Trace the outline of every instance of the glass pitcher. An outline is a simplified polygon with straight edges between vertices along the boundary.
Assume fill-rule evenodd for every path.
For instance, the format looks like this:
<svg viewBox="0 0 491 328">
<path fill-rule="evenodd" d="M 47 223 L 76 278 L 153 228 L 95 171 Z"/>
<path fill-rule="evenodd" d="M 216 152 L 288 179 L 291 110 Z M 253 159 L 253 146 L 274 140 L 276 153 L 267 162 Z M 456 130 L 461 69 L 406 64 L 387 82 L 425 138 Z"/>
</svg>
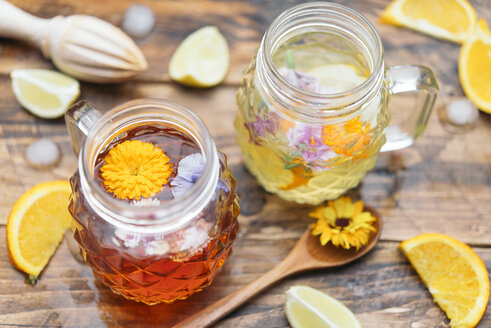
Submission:
<svg viewBox="0 0 491 328">
<path fill-rule="evenodd" d="M 87 264 L 93 269 L 94 275 L 115 292 L 129 299 L 151 304 L 186 298 L 210 284 L 217 272 L 229 255 L 238 230 L 239 205 L 235 190 L 236 182 L 227 166 L 225 155 L 217 151 L 214 143 L 206 128 L 197 116 L 187 109 L 173 103 L 161 100 L 140 99 L 123 104 L 102 115 L 88 102 L 82 101 L 72 106 L 65 115 L 66 121 L 78 159 L 78 170 L 71 179 L 72 193 L 69 210 L 73 217 L 73 235 Z"/>
<path fill-rule="evenodd" d="M 400 149 L 409 146 L 423 133 L 439 90 L 435 75 L 430 69 L 420 66 L 396 66 L 384 68 L 383 48 L 381 40 L 373 25 L 360 14 L 342 5 L 318 2 L 299 5 L 288 10 L 276 18 L 265 33 L 256 56 L 243 73 L 242 84 L 237 93 L 238 112 L 235 121 L 238 143 L 243 153 L 245 164 L 266 190 L 277 194 L 283 198 L 301 203 L 316 204 L 328 199 L 335 199 L 357 184 L 374 165 L 379 151 Z M 390 114 L 388 107 L 390 95 L 404 92 L 415 95 L 415 105 L 412 111 L 403 113 L 404 121 L 389 126 Z"/>
</svg>

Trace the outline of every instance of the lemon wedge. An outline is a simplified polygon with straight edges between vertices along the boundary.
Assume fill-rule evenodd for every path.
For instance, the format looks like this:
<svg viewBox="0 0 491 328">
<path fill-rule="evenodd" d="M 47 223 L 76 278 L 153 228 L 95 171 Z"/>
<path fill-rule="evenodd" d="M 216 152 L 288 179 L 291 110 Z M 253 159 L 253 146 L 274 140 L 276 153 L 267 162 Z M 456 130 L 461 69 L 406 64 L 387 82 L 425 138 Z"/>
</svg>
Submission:
<svg viewBox="0 0 491 328">
<path fill-rule="evenodd" d="M 223 81 L 227 72 L 229 64 L 229 55 L 227 42 L 216 26 L 206 26 L 190 34 L 179 46 L 171 59 L 169 67 L 169 73 L 172 79 L 188 86 L 197 87 L 211 87 L 216 85 Z"/>
<path fill-rule="evenodd" d="M 344 64 L 330 64 L 322 66 L 316 67 L 306 73 L 318 79 L 321 85 L 332 93 L 338 93 L 347 91 L 353 89 L 365 81 L 367 77 L 360 76 L 353 66 Z"/>
<path fill-rule="evenodd" d="M 345 306 L 335 299 L 322 292 L 307 286 L 292 286 L 286 293 L 286 304 L 285 308 L 287 317 L 290 324 L 293 328 L 323 328 L 327 327 L 334 328 L 361 328 L 360 324 L 352 312 Z"/>
<path fill-rule="evenodd" d="M 20 104 L 31 113 L 41 118 L 50 119 L 61 117 L 69 106 L 77 99 L 80 93 L 80 89 L 78 81 L 74 79 L 56 71 L 40 69 L 21 69 L 14 70 L 10 73 L 13 91 Z"/>
</svg>

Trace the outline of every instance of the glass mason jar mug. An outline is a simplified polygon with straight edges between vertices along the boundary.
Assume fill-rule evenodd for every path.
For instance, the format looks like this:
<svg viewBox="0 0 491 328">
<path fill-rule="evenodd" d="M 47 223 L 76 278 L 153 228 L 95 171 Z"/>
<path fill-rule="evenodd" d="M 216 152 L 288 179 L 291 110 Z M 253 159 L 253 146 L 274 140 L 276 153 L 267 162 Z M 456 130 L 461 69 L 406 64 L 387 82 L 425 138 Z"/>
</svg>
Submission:
<svg viewBox="0 0 491 328">
<path fill-rule="evenodd" d="M 359 13 L 341 5 L 317 2 L 299 5 L 288 10 L 275 19 L 264 35 L 256 56 L 243 74 L 242 84 L 237 93 L 238 112 L 235 121 L 235 127 L 238 133 L 238 143 L 244 155 L 245 164 L 266 190 L 277 194 L 283 198 L 301 203 L 317 204 L 328 199 L 334 199 L 357 185 L 363 177 L 374 165 L 379 151 L 400 149 L 409 146 L 423 133 L 438 93 L 438 84 L 434 73 L 426 67 L 409 65 L 384 68 L 383 49 L 381 40 L 373 25 Z M 391 116 L 388 107 L 390 95 L 404 92 L 414 93 L 416 101 L 413 110 L 401 113 L 405 118 L 397 124 L 388 125 Z"/>
<path fill-rule="evenodd" d="M 236 182 L 227 166 L 225 156 L 218 151 L 204 124 L 189 110 L 167 101 L 143 99 L 125 103 L 102 115 L 88 102 L 82 101 L 72 106 L 65 115 L 75 151 L 79 153 L 78 170 L 71 179 L 72 195 L 69 210 L 74 218 L 73 235 L 87 264 L 92 267 L 94 275 L 115 292 L 129 299 L 151 304 L 183 299 L 209 285 L 217 272 L 229 255 L 238 229 L 239 204 L 235 191 Z"/>
</svg>

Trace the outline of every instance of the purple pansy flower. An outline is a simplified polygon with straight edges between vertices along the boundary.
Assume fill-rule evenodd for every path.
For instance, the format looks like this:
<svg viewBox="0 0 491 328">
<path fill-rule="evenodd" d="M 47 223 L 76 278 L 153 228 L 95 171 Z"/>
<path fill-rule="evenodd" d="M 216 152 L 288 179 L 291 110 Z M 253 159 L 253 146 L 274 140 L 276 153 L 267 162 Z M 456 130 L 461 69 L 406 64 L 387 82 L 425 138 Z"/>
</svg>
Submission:
<svg viewBox="0 0 491 328">
<path fill-rule="evenodd" d="M 178 198 L 182 196 L 186 191 L 190 189 L 199 178 L 202 174 L 206 163 L 204 158 L 201 153 L 194 153 L 196 154 L 191 154 L 181 159 L 178 165 L 177 171 L 177 175 L 170 183 L 172 193 L 174 198 Z M 217 186 L 217 190 L 227 190 L 226 186 L 219 178 Z"/>
<path fill-rule="evenodd" d="M 324 170 L 327 168 L 321 163 L 336 157 L 336 153 L 322 141 L 322 126 L 318 125 L 313 125 L 302 123 L 297 123 L 296 126 L 288 131 L 287 135 L 290 145 L 296 149 L 296 151 L 300 153 L 308 166 L 315 170 Z"/>
<path fill-rule="evenodd" d="M 193 185 L 198 179 L 201 175 L 204 169 L 205 165 L 205 160 L 200 153 L 196 153 L 187 156 L 182 159 L 179 163 L 177 171 L 177 175 L 170 183 L 171 187 L 171 191 L 174 197 L 174 198 L 178 198 L 193 186 Z"/>
<path fill-rule="evenodd" d="M 267 132 L 271 134 L 275 134 L 277 130 L 279 121 L 277 113 L 268 113 L 266 119 L 264 119 L 259 115 L 255 117 L 255 121 L 246 122 L 244 125 L 249 132 L 250 142 L 254 142 L 255 144 L 259 145 L 257 138 L 258 136 L 264 138 Z"/>
<path fill-rule="evenodd" d="M 283 78 L 289 83 L 293 86 L 306 92 L 324 94 L 334 93 L 334 89 L 322 86 L 317 78 L 306 73 L 284 67 L 278 68 L 278 71 Z"/>
</svg>

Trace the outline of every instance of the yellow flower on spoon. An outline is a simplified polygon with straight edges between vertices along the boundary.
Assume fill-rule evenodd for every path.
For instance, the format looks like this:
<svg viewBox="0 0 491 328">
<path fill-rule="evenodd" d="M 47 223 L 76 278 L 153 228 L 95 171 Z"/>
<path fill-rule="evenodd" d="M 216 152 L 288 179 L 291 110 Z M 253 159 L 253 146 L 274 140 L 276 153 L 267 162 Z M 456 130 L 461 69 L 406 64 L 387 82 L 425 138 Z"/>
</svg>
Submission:
<svg viewBox="0 0 491 328">
<path fill-rule="evenodd" d="M 362 200 L 353 203 L 349 197 L 342 197 L 336 200 L 328 202 L 328 206 L 323 206 L 319 207 L 308 215 L 318 221 L 313 225 L 312 234 L 315 236 L 320 235 L 320 241 L 323 246 L 330 242 L 337 247 L 341 246 L 346 249 L 354 247 L 358 250 L 368 242 L 371 232 L 375 232 L 378 230 L 372 225 L 377 219 L 372 216 L 370 212 L 363 212 L 364 206 Z"/>
</svg>

